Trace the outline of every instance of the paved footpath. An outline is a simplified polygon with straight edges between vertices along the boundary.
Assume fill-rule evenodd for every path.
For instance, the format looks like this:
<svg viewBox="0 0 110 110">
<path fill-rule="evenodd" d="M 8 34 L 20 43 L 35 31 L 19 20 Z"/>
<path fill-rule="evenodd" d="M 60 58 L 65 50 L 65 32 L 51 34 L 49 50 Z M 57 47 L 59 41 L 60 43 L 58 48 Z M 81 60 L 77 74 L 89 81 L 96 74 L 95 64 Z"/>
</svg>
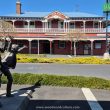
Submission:
<svg viewBox="0 0 110 110">
<path fill-rule="evenodd" d="M 0 110 L 110 110 L 110 90 L 88 89 L 90 88 L 81 88 L 63 87 L 59 87 L 45 86 L 37 87 L 39 86 L 23 85 L 13 85 L 13 89 L 12 92 L 15 96 L 16 97 L 8 98 L 5 96 L 5 91 L 6 85 L 2 85 L 0 92 L 1 97 L 0 100 L 2 102 L 3 106 Z M 32 95 L 32 99 L 31 97 Z"/>
<path fill-rule="evenodd" d="M 33 97 L 30 101 L 30 103 L 27 110 L 110 110 L 110 91 L 108 90 L 103 90 L 91 89 L 91 90 L 88 88 L 78 88 L 62 87 L 51 87 L 43 86 L 39 88 L 36 88 L 35 92 L 33 93 Z"/>
</svg>

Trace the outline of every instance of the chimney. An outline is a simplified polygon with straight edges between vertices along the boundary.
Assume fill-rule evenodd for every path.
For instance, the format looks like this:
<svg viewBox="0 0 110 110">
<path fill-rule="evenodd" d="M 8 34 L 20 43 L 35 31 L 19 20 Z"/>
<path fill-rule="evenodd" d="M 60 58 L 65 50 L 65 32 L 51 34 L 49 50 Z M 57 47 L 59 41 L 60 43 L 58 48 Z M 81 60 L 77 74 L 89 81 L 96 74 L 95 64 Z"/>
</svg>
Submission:
<svg viewBox="0 0 110 110">
<path fill-rule="evenodd" d="M 16 14 L 21 14 L 21 4 L 20 0 L 17 0 L 16 5 Z"/>
</svg>

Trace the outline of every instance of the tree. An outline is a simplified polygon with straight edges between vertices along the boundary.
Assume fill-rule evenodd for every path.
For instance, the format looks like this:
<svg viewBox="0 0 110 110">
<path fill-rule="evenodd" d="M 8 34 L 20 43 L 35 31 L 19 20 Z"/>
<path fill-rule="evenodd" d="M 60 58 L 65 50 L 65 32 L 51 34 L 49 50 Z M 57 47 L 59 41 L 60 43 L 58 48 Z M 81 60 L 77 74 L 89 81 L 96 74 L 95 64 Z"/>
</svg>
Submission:
<svg viewBox="0 0 110 110">
<path fill-rule="evenodd" d="M 11 37 L 11 38 L 15 36 L 16 32 L 15 33 L 15 29 L 11 23 L 3 20 L 0 20 L 0 36 L 1 40 L 3 38 Z"/>
<path fill-rule="evenodd" d="M 87 39 L 85 35 L 86 34 L 80 31 L 82 30 L 78 29 L 69 29 L 65 36 L 64 35 L 64 39 L 69 40 L 71 43 L 70 53 L 72 56 L 73 46 L 73 41 L 74 43 L 74 56 L 76 56 L 76 44 L 78 41 Z"/>
<path fill-rule="evenodd" d="M 15 29 L 11 23 L 3 20 L 0 20 L 0 42 L 1 40 L 0 44 L 0 48 L 3 50 L 5 48 L 6 40 L 11 39 L 12 40 L 16 33 Z"/>
</svg>

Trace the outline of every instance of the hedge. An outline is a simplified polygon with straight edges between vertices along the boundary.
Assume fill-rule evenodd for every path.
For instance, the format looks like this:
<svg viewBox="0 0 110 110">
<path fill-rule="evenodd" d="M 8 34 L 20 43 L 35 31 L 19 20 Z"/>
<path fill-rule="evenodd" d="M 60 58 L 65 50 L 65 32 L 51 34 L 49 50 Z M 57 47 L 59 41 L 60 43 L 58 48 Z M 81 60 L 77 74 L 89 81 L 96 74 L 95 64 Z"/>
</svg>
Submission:
<svg viewBox="0 0 110 110">
<path fill-rule="evenodd" d="M 17 61 L 19 63 L 56 63 L 71 64 L 110 64 L 110 60 L 105 60 L 101 58 L 93 57 L 79 58 L 19 58 L 18 56 Z"/>
</svg>

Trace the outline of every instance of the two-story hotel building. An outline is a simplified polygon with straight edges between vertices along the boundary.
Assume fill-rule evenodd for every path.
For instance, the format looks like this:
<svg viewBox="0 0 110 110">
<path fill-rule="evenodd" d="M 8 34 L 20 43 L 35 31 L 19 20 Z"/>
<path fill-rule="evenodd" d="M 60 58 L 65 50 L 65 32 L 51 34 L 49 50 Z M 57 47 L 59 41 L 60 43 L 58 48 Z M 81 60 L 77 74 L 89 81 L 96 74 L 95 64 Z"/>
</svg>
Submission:
<svg viewBox="0 0 110 110">
<path fill-rule="evenodd" d="M 105 17 L 103 16 L 99 16 L 95 14 L 86 13 L 80 12 L 61 12 L 57 11 L 51 12 L 24 12 L 24 14 L 21 10 L 21 4 L 20 0 L 18 0 L 16 3 L 16 14 L 12 14 L 3 16 L 1 14 L 0 19 L 3 20 L 13 23 L 12 24 L 13 26 L 16 30 L 16 36 L 14 36 L 14 38 L 13 42 L 18 43 L 19 45 L 23 45 L 24 44 L 28 47 L 22 51 L 22 53 L 26 53 L 43 54 L 70 54 L 71 50 L 71 41 L 66 39 L 64 39 L 64 37 L 69 30 L 80 30 L 82 34 L 84 34 L 86 38 L 85 40 L 83 39 L 82 41 L 81 39 L 77 42 L 76 49 L 76 54 L 79 55 L 103 55 L 106 49 L 106 40 L 105 35 L 106 37 L 105 30 Z M 73 51 L 72 52 L 74 55 L 74 48 L 72 49 Z M 73 43 L 74 45 L 74 40 Z"/>
</svg>

